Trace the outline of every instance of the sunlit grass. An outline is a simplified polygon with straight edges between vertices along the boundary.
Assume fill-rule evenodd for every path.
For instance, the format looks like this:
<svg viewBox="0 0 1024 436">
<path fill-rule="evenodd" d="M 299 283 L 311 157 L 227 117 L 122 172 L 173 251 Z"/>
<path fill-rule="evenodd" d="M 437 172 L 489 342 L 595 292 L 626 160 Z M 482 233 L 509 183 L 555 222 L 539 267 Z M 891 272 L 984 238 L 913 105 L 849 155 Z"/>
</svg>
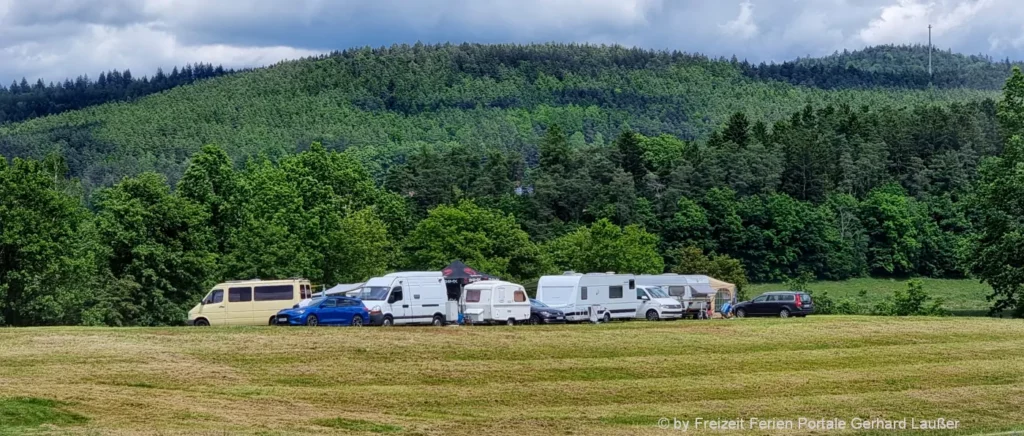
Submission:
<svg viewBox="0 0 1024 436">
<path fill-rule="evenodd" d="M 0 398 L 41 400 L 46 406 L 33 412 L 20 403 L 0 403 L 0 416 L 23 419 L 7 433 L 236 434 L 666 434 L 656 426 L 661 416 L 682 419 L 725 417 L 946 417 L 961 420 L 963 433 L 1024 429 L 1024 413 L 1018 400 L 1024 393 L 1024 322 L 987 318 L 811 317 L 804 319 L 765 319 L 618 323 L 599 325 L 363 329 L 301 328 L 144 329 L 44 328 L 0 330 Z"/>
</svg>

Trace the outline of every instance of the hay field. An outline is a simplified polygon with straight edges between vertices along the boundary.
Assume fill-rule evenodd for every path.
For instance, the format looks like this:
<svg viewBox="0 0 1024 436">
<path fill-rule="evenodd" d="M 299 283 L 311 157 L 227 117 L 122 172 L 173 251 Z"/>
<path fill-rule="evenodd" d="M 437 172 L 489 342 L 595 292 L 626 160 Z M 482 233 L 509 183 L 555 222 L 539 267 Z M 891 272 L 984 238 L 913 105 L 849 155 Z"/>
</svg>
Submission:
<svg viewBox="0 0 1024 436">
<path fill-rule="evenodd" d="M 811 317 L 804 319 L 762 319 L 616 323 L 600 325 L 417 328 L 33 328 L 0 330 L 0 433 L 13 434 L 490 434 L 679 434 L 658 428 L 659 419 L 812 418 L 958 419 L 959 429 L 935 434 L 967 434 L 1024 429 L 1024 321 L 986 318 Z M 746 429 L 737 433 L 805 434 L 807 429 L 763 431 Z"/>
</svg>

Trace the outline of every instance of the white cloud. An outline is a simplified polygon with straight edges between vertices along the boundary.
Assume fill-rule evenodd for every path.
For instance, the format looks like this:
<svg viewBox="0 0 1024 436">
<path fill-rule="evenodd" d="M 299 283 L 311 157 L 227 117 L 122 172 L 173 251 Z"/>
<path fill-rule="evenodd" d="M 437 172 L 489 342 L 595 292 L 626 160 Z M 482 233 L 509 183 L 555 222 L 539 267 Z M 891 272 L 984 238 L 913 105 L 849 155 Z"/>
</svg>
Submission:
<svg viewBox="0 0 1024 436">
<path fill-rule="evenodd" d="M 735 19 L 723 24 L 719 25 L 719 27 L 723 33 L 729 36 L 735 36 L 741 39 L 749 39 L 758 33 L 758 27 L 753 18 L 754 8 L 753 4 L 749 1 L 745 1 L 740 4 L 740 11 L 738 15 Z"/>
</svg>

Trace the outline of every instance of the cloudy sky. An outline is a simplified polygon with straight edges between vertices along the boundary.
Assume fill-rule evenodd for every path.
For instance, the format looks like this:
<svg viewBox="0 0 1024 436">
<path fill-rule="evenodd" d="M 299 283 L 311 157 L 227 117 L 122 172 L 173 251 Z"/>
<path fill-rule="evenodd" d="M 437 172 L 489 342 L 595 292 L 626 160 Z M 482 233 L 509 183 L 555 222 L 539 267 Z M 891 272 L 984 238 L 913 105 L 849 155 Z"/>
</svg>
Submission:
<svg viewBox="0 0 1024 436">
<path fill-rule="evenodd" d="M 47 81 L 87 74 L 94 78 L 102 70 L 130 68 L 135 75 L 150 75 L 158 68 L 199 61 L 234 67 L 266 65 L 281 60 L 356 46 L 422 42 L 574 42 L 613 43 L 659 49 L 674 49 L 720 56 L 736 55 L 753 61 L 790 59 L 799 56 L 828 54 L 844 48 L 855 49 L 874 44 L 926 42 L 928 23 L 934 24 L 935 46 L 970 53 L 985 53 L 997 58 L 1024 59 L 1024 8 L 1021 0 L 0 0 L 0 81 L 42 78 Z"/>
</svg>

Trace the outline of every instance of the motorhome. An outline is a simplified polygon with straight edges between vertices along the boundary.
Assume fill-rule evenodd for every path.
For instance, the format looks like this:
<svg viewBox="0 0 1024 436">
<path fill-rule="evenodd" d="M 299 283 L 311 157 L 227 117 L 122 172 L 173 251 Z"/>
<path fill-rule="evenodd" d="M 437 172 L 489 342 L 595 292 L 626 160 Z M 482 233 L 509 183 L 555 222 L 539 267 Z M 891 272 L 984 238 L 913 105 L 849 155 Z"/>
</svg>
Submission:
<svg viewBox="0 0 1024 436">
<path fill-rule="evenodd" d="M 562 275 L 542 276 L 538 281 L 536 299 L 553 308 L 564 311 L 567 321 L 573 322 L 602 320 L 606 322 L 616 319 L 634 319 L 639 304 L 635 293 L 636 284 L 632 274 L 597 273 L 583 274 L 568 272 Z"/>
<path fill-rule="evenodd" d="M 636 275 L 636 284 L 643 286 L 658 286 L 665 290 L 670 297 L 678 301 L 682 306 L 683 316 L 698 317 L 702 311 L 706 311 L 710 305 L 711 300 L 714 296 L 714 292 L 711 287 L 710 280 L 707 276 L 695 275 L 683 275 L 666 273 L 658 275 Z"/>
<path fill-rule="evenodd" d="M 370 312 L 371 324 L 387 326 L 409 324 L 423 324 L 441 326 L 458 318 L 458 302 L 449 300 L 442 273 L 438 271 L 431 272 L 397 272 L 369 279 L 356 296 L 361 299 Z"/>
<path fill-rule="evenodd" d="M 675 299 L 670 297 L 665 289 L 659 286 L 645 286 L 637 285 L 636 294 L 639 304 L 636 314 L 636 318 L 652 321 L 679 319 L 683 317 L 683 311 L 681 302 Z"/>
<path fill-rule="evenodd" d="M 528 321 L 531 314 L 531 304 L 524 288 L 520 285 L 508 282 L 495 280 L 486 280 L 464 286 L 462 298 L 465 321 L 472 324 L 503 324 L 514 325 Z"/>
<path fill-rule="evenodd" d="M 276 313 L 282 309 L 290 308 L 302 301 L 311 297 L 311 286 L 309 280 L 298 278 L 280 280 L 257 280 L 231 281 L 218 284 L 211 289 L 201 302 L 189 311 L 188 324 L 198 326 L 243 325 L 273 325 L 276 320 Z"/>
</svg>

